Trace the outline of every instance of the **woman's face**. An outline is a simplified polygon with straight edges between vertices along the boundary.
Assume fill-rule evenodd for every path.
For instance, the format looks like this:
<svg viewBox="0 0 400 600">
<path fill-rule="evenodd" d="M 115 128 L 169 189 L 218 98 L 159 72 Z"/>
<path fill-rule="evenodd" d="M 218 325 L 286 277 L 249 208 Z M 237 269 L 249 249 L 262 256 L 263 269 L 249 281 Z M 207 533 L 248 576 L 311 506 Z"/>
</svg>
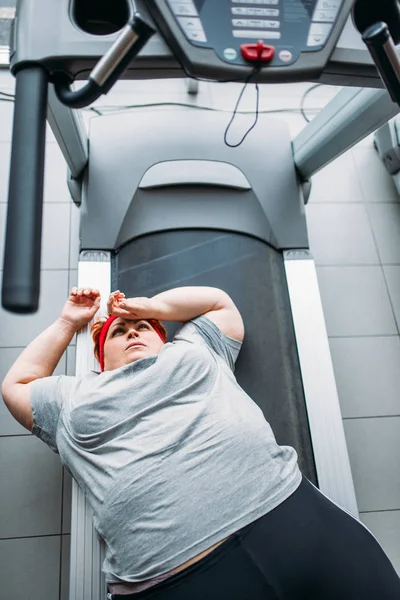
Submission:
<svg viewBox="0 0 400 600">
<path fill-rule="evenodd" d="M 117 318 L 111 325 L 107 334 L 104 346 L 104 370 L 112 370 L 133 362 L 142 358 L 157 355 L 165 345 L 158 334 L 148 322 L 144 320 L 130 320 L 121 318 Z"/>
</svg>

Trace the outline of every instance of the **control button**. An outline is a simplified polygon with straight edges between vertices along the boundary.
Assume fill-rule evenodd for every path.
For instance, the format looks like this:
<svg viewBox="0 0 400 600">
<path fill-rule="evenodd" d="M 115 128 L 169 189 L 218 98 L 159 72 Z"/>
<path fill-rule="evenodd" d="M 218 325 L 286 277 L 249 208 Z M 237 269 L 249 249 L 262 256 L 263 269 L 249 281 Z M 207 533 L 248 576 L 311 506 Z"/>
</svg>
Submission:
<svg viewBox="0 0 400 600">
<path fill-rule="evenodd" d="M 168 0 L 170 7 L 175 15 L 188 16 L 198 16 L 198 13 L 194 4 L 192 0 Z"/>
<path fill-rule="evenodd" d="M 319 46 L 325 44 L 326 41 L 332 28 L 332 24 L 312 23 L 309 32 L 307 43 L 307 47 Z"/>
<path fill-rule="evenodd" d="M 180 24 L 185 31 L 196 30 L 201 30 L 203 29 L 202 24 L 200 18 L 190 18 L 178 17 L 178 20 Z"/>
<path fill-rule="evenodd" d="M 186 35 L 190 40 L 202 42 L 206 42 L 207 40 L 201 22 L 200 18 L 194 18 L 178 17 L 178 20 Z"/>
<path fill-rule="evenodd" d="M 270 17 L 279 17 L 279 9 L 254 8 L 232 7 L 232 14 L 236 16 L 236 15 L 243 16 L 249 16 Z"/>
<path fill-rule="evenodd" d="M 275 6 L 279 4 L 279 0 L 230 0 L 233 2 L 231 3 L 249 4 L 256 5 L 254 4 L 261 5 L 266 5 Z"/>
<path fill-rule="evenodd" d="M 248 12 L 252 10 L 251 8 L 237 7 L 231 7 L 232 13 L 234 15 L 248 15 L 253 13 Z"/>
<path fill-rule="evenodd" d="M 236 27 L 242 27 L 247 25 L 247 22 L 244 18 L 243 20 L 237 19 L 233 19 L 232 21 L 232 25 Z"/>
<path fill-rule="evenodd" d="M 273 59 L 275 52 L 275 46 L 265 45 L 262 40 L 259 40 L 257 44 L 242 44 L 240 48 L 242 56 L 246 60 L 254 62 L 269 62 Z"/>
<path fill-rule="evenodd" d="M 233 37 L 238 38 L 244 38 L 267 39 L 280 39 L 282 33 L 274 31 L 263 31 L 257 30 L 259 31 L 249 30 L 233 30 Z"/>
<path fill-rule="evenodd" d="M 237 57 L 237 51 L 233 48 L 226 48 L 225 50 L 224 48 L 223 54 L 225 59 L 231 61 L 235 60 Z"/>
<path fill-rule="evenodd" d="M 326 34 L 309 34 L 307 41 L 307 46 L 310 47 L 317 46 L 321 46 L 325 43 L 327 36 Z"/>
<path fill-rule="evenodd" d="M 186 31 L 185 33 L 189 40 L 201 42 L 206 42 L 207 40 L 204 30 L 203 29 L 201 30 L 194 30 Z"/>
<path fill-rule="evenodd" d="M 291 61 L 293 58 L 293 54 L 288 50 L 281 50 L 279 53 L 279 59 L 283 62 L 287 63 Z"/>
<path fill-rule="evenodd" d="M 312 18 L 313 22 L 334 22 L 336 18 L 337 14 L 337 10 L 315 10 Z"/>
<path fill-rule="evenodd" d="M 318 0 L 315 10 L 333 10 L 338 11 L 342 3 L 342 0 Z"/>
<path fill-rule="evenodd" d="M 243 19 L 233 19 L 231 24 L 235 27 L 241 27 L 258 28 L 275 29 L 279 29 L 280 22 L 278 21 L 261 20 Z"/>
</svg>

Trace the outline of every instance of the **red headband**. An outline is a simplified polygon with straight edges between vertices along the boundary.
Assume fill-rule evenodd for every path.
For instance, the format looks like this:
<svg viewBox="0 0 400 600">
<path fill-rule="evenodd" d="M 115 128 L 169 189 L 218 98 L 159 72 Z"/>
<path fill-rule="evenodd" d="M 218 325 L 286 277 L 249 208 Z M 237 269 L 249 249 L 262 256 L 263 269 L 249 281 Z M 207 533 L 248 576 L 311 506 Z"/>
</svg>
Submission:
<svg viewBox="0 0 400 600">
<path fill-rule="evenodd" d="M 101 330 L 99 340 L 99 362 L 102 373 L 104 370 L 104 346 L 108 330 L 113 322 L 118 317 L 114 316 L 110 316 L 105 322 Z M 166 341 L 166 337 L 156 324 L 153 319 L 147 320 L 159 336 L 164 344 Z"/>
</svg>

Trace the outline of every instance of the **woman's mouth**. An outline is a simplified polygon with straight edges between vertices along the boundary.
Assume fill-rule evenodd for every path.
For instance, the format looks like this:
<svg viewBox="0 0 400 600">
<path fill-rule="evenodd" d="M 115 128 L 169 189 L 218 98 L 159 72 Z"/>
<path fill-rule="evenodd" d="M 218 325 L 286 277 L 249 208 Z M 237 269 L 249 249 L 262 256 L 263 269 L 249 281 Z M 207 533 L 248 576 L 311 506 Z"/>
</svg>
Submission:
<svg viewBox="0 0 400 600">
<path fill-rule="evenodd" d="M 126 349 L 127 350 L 138 347 L 144 347 L 144 344 L 139 342 L 136 342 L 129 344 Z"/>
</svg>

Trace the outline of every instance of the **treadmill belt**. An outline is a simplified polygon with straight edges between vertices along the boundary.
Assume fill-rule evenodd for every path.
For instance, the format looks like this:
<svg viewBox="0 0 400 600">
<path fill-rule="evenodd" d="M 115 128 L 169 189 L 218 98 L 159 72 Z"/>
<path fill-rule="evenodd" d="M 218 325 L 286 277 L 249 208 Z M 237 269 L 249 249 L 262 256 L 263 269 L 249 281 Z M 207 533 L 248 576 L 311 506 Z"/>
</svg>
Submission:
<svg viewBox="0 0 400 600">
<path fill-rule="evenodd" d="M 303 390 L 282 254 L 262 241 L 245 235 L 212 230 L 179 230 L 151 234 L 134 240 L 121 248 L 113 258 L 112 288 L 121 290 L 128 296 L 151 296 L 171 288 L 194 285 L 220 287 L 231 296 L 243 316 L 246 331 L 245 338 L 236 366 L 235 374 L 240 385 L 260 407 L 273 430 L 278 444 L 294 446 L 299 456 L 299 466 L 303 473 L 317 486 L 317 480 Z M 165 323 L 170 339 L 180 324 L 174 323 Z"/>
</svg>

